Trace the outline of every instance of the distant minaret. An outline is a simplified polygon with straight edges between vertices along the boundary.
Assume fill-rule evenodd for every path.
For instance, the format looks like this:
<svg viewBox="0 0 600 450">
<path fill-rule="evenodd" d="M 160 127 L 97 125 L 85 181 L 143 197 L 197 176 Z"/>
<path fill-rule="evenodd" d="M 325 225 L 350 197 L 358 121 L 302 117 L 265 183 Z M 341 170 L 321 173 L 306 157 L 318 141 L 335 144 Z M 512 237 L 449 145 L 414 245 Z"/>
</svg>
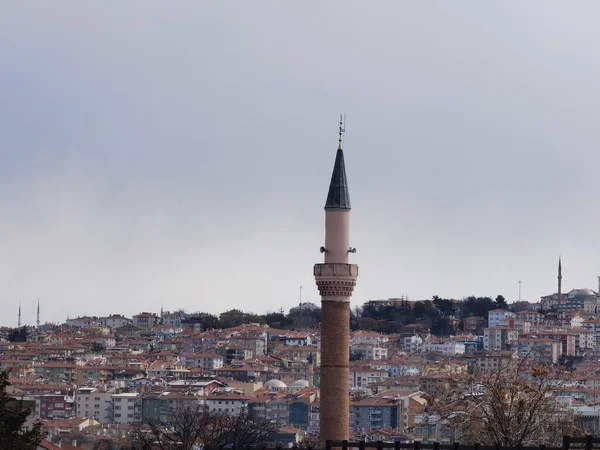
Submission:
<svg viewBox="0 0 600 450">
<path fill-rule="evenodd" d="M 38 297 L 37 310 L 36 327 L 37 328 L 39 328 L 40 324 L 40 302 Z"/>
<path fill-rule="evenodd" d="M 19 301 L 18 318 L 18 328 L 21 328 L 21 304 Z"/>
<path fill-rule="evenodd" d="M 561 258 L 559 255 L 558 270 L 558 278 L 557 276 L 558 282 L 558 303 L 560 304 L 562 300 L 562 267 Z"/>
<path fill-rule="evenodd" d="M 356 252 L 350 245 L 350 212 L 351 208 L 342 147 L 343 123 L 340 119 L 339 143 L 325 207 L 325 245 L 320 249 L 324 256 L 324 263 L 314 264 L 314 275 L 322 300 L 320 402 L 320 438 L 323 443 L 329 440 L 336 441 L 349 440 L 349 374 L 350 300 L 358 275 L 358 265 L 348 263 L 350 254 Z"/>
</svg>

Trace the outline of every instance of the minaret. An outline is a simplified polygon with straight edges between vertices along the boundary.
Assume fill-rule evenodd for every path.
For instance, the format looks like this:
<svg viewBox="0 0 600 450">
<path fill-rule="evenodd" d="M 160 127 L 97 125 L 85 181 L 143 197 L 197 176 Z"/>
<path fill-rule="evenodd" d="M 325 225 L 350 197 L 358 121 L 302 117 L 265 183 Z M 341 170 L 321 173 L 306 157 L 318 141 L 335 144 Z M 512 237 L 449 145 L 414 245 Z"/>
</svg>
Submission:
<svg viewBox="0 0 600 450">
<path fill-rule="evenodd" d="M 39 329 L 40 323 L 40 302 L 38 297 L 37 310 L 36 327 L 37 328 Z"/>
<path fill-rule="evenodd" d="M 18 328 L 21 328 L 21 304 L 19 301 L 18 318 Z"/>
<path fill-rule="evenodd" d="M 558 278 L 557 276 L 558 282 L 558 304 L 560 305 L 562 301 L 562 267 L 561 258 L 559 255 L 558 270 Z"/>
<path fill-rule="evenodd" d="M 349 374 L 350 300 L 358 275 L 358 266 L 349 262 L 349 254 L 357 251 L 349 244 L 349 218 L 351 208 L 342 147 L 343 123 L 340 118 L 339 143 L 325 207 L 325 245 L 320 249 L 324 256 L 324 263 L 314 265 L 315 280 L 322 299 L 320 391 L 320 438 L 323 443 L 328 440 L 339 441 L 349 439 Z"/>
</svg>

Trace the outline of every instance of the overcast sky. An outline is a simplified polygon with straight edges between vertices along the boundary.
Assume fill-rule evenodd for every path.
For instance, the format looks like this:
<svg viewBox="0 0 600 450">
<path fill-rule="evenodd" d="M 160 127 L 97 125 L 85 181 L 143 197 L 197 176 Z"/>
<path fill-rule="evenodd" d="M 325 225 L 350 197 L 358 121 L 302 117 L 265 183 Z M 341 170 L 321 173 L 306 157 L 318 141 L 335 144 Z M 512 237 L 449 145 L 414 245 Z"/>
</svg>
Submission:
<svg viewBox="0 0 600 450">
<path fill-rule="evenodd" d="M 299 300 L 299 285 L 304 286 L 304 300 L 319 302 L 311 267 L 323 257 L 318 250 L 324 239 L 324 205 L 337 144 L 338 113 L 347 113 L 346 162 L 353 208 L 351 237 L 361 272 L 352 302 L 407 295 L 412 299 L 502 294 L 510 301 L 516 300 L 521 279 L 523 299 L 535 301 L 556 289 L 556 259 L 563 254 L 563 288 L 596 287 L 600 268 L 600 136 L 600 4 L 596 2 L 505 1 L 499 2 L 220 1 L 34 2 L 4 0 L 0 5 L 0 295 L 2 324 L 15 324 L 19 300 L 23 306 L 23 322 L 34 323 L 37 297 L 41 299 L 42 321 L 62 321 L 68 316 L 152 311 L 180 309 L 219 312 L 232 307 L 260 313 L 294 306 Z"/>
</svg>

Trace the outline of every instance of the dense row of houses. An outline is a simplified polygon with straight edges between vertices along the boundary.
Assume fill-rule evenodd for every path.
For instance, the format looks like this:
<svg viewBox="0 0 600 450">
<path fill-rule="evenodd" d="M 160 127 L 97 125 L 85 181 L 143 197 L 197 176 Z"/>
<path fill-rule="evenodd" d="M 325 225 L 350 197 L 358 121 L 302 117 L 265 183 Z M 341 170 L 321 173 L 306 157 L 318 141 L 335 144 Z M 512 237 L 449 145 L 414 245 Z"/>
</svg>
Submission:
<svg viewBox="0 0 600 450">
<path fill-rule="evenodd" d="M 164 312 L 161 317 L 151 313 L 141 313 L 129 319 L 120 315 L 75 318 L 60 326 L 46 324 L 30 331 L 27 342 L 0 342 L 0 369 L 10 369 L 14 392 L 34 405 L 34 419 L 43 421 L 48 432 L 55 432 L 57 423 L 78 421 L 93 430 L 114 430 L 159 421 L 167 423 L 178 408 L 191 407 L 233 415 L 243 414 L 276 422 L 297 434 L 318 434 L 319 416 L 320 333 L 318 329 L 298 331 L 281 330 L 258 324 L 248 324 L 221 330 L 204 331 L 184 326 L 185 316 Z M 582 311 L 562 311 L 546 315 L 534 310 L 515 312 L 493 309 L 486 318 L 470 317 L 463 319 L 460 333 L 443 338 L 432 335 L 425 324 L 408 325 L 398 334 L 384 334 L 362 330 L 352 332 L 350 346 L 351 357 L 349 383 L 351 394 L 349 428 L 356 437 L 392 436 L 396 439 L 447 442 L 455 438 L 450 429 L 427 415 L 427 396 L 451 387 L 457 379 L 475 371 L 497 370 L 527 358 L 537 363 L 556 364 L 561 357 L 578 356 L 576 377 L 563 391 L 565 404 L 587 421 L 587 427 L 600 429 L 590 416 L 591 409 L 599 400 L 600 374 L 591 362 L 600 355 L 596 337 L 600 331 L 600 320 L 593 314 Z"/>
</svg>

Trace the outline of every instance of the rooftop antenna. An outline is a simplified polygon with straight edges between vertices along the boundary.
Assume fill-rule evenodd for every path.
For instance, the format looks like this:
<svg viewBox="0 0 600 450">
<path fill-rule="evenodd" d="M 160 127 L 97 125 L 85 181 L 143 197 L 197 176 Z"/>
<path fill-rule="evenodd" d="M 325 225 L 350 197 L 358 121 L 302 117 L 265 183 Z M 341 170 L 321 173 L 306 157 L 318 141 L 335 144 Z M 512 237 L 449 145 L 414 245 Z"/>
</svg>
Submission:
<svg viewBox="0 0 600 450">
<path fill-rule="evenodd" d="M 340 150 L 342 149 L 343 135 L 345 132 L 346 117 L 345 114 L 340 114 L 339 131 L 339 135 L 338 144 L 339 142 L 338 149 Z"/>
</svg>

